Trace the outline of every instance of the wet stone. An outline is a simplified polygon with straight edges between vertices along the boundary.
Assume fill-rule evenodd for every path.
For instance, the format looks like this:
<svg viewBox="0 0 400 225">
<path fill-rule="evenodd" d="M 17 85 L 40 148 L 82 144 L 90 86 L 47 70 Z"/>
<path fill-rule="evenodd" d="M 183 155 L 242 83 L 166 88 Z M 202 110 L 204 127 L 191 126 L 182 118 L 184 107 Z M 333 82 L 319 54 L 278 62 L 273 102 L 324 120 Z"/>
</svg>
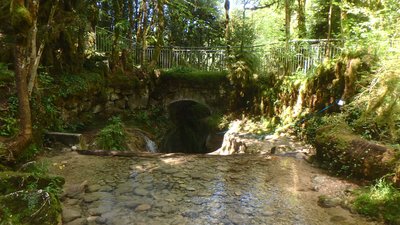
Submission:
<svg viewBox="0 0 400 225">
<path fill-rule="evenodd" d="M 99 217 L 97 216 L 90 216 L 86 218 L 87 222 L 88 225 L 95 225 L 96 223 L 96 219 Z"/>
<path fill-rule="evenodd" d="M 93 184 L 95 185 L 89 185 L 87 189 L 87 193 L 88 192 L 90 193 L 99 191 L 101 187 L 101 185 L 97 184 Z"/>
<path fill-rule="evenodd" d="M 76 205 L 81 201 L 78 199 L 74 199 L 68 198 L 66 199 L 62 202 L 66 205 L 72 205 L 70 206 L 74 205 Z"/>
<path fill-rule="evenodd" d="M 76 219 L 72 221 L 65 224 L 66 225 L 85 225 L 87 224 L 87 220 L 83 218 L 79 218 L 77 219 Z"/>
<path fill-rule="evenodd" d="M 106 192 L 95 192 L 87 194 L 83 197 L 84 202 L 89 203 L 96 201 L 100 200 L 98 199 L 106 200 L 111 198 L 113 196 L 110 193 Z"/>
<path fill-rule="evenodd" d="M 341 204 L 342 199 L 335 197 L 331 197 L 323 195 L 320 195 L 318 199 L 318 205 L 325 208 L 330 208 L 335 207 Z"/>
<path fill-rule="evenodd" d="M 332 216 L 330 219 L 331 222 L 340 223 L 342 223 L 346 221 L 346 218 L 341 216 Z"/>
<path fill-rule="evenodd" d="M 150 192 L 145 189 L 140 187 L 139 187 L 135 189 L 134 192 L 136 195 L 145 196 L 147 196 L 149 193 Z"/>
<path fill-rule="evenodd" d="M 264 216 L 268 216 L 266 217 L 273 216 L 275 213 L 272 211 L 263 211 L 260 213 Z"/>
<path fill-rule="evenodd" d="M 132 209 L 134 209 L 140 204 L 136 201 L 125 201 L 127 202 L 123 202 L 120 204 L 127 208 Z"/>
<path fill-rule="evenodd" d="M 177 178 L 187 178 L 187 175 L 185 173 L 179 172 L 181 173 L 175 173 L 173 176 Z"/>
<path fill-rule="evenodd" d="M 112 208 L 112 206 L 110 205 L 103 205 L 99 206 L 95 208 L 90 208 L 88 211 L 89 215 L 94 216 L 99 216 L 111 210 Z"/>
<path fill-rule="evenodd" d="M 130 182 L 125 182 L 120 184 L 116 187 L 115 192 L 117 195 L 125 194 L 126 193 L 133 192 L 133 190 L 132 183 Z"/>
<path fill-rule="evenodd" d="M 150 209 L 151 209 L 151 205 L 149 204 L 142 204 L 138 205 L 135 209 L 135 211 L 140 211 L 138 212 L 142 211 L 146 211 Z"/>
<path fill-rule="evenodd" d="M 106 185 L 105 185 L 101 186 L 101 188 L 97 191 L 104 192 L 111 192 L 114 188 L 110 186 Z"/>
<path fill-rule="evenodd" d="M 174 168 L 170 167 L 171 168 L 162 168 L 162 173 L 167 174 L 174 174 L 178 172 L 178 170 Z"/>
<path fill-rule="evenodd" d="M 62 212 L 63 222 L 66 223 L 70 222 L 76 219 L 81 217 L 81 211 L 79 207 L 64 206 Z"/>
</svg>

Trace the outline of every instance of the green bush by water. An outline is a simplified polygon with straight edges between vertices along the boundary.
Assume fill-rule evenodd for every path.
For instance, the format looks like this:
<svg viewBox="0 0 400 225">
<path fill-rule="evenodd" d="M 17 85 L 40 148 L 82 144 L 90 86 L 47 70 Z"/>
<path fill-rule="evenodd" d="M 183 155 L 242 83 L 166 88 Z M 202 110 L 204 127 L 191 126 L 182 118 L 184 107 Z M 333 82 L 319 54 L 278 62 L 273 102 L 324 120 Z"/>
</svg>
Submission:
<svg viewBox="0 0 400 225">
<path fill-rule="evenodd" d="M 124 129 L 123 124 L 120 117 L 112 117 L 109 121 L 108 125 L 101 130 L 96 139 L 97 145 L 101 148 L 107 150 L 123 150 L 127 149 L 126 143 L 127 139 L 127 135 Z"/>
<path fill-rule="evenodd" d="M 367 190 L 359 191 L 355 200 L 354 205 L 357 211 L 362 214 L 370 216 L 376 218 L 383 219 L 390 224 L 400 224 L 400 190 L 396 188 L 390 183 L 383 179 L 380 179 L 376 184 L 368 188 Z"/>
</svg>

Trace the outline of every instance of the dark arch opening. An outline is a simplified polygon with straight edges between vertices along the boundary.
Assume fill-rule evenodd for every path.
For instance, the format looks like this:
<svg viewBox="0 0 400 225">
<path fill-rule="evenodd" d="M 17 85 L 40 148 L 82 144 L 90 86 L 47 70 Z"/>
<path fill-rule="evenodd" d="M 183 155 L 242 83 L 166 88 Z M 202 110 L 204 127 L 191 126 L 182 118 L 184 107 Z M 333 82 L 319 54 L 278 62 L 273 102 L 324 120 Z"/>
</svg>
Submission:
<svg viewBox="0 0 400 225">
<path fill-rule="evenodd" d="M 160 152 L 170 153 L 175 152 L 194 154 L 201 154 L 210 152 L 206 145 L 207 139 L 210 132 L 210 128 L 205 119 L 211 115 L 210 109 L 206 106 L 193 100 L 181 100 L 170 103 L 167 108 L 169 116 L 172 122 L 172 127 L 168 130 L 164 136 L 160 146 Z"/>
</svg>

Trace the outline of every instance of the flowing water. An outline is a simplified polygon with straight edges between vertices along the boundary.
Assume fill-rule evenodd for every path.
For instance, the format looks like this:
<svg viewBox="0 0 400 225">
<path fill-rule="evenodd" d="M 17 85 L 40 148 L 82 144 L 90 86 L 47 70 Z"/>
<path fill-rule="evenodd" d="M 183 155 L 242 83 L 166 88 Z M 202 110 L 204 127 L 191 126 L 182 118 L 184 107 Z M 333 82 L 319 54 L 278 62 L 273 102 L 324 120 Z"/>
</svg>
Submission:
<svg viewBox="0 0 400 225">
<path fill-rule="evenodd" d="M 318 169 L 311 166 L 303 160 L 289 157 L 262 155 L 232 155 L 228 156 L 168 154 L 145 157 L 104 157 L 81 155 L 75 152 L 62 152 L 46 158 L 51 164 L 51 172 L 65 177 L 66 181 L 62 198 L 63 204 L 63 224 L 106 224 L 113 225 L 136 224 L 273 224 L 375 224 L 339 206 L 320 207 L 317 203 L 320 195 L 342 196 L 349 189 L 353 189 L 355 185 L 327 175 Z"/>
</svg>

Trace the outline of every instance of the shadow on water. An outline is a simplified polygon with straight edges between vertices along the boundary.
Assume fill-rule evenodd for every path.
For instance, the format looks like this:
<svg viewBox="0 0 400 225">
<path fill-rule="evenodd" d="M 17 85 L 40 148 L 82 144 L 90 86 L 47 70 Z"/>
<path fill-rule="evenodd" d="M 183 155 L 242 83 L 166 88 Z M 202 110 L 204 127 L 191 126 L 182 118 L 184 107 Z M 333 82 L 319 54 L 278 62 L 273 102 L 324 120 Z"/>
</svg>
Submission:
<svg viewBox="0 0 400 225">
<path fill-rule="evenodd" d="M 207 153 L 213 151 L 214 149 L 207 148 L 206 144 L 210 134 L 211 130 L 210 126 L 206 123 L 206 118 L 211 115 L 211 111 L 208 107 L 193 100 L 182 100 L 171 103 L 168 107 L 169 118 L 172 120 L 173 125 L 165 134 L 160 146 L 160 152 L 170 153 L 175 152 L 198 154 Z"/>
</svg>

